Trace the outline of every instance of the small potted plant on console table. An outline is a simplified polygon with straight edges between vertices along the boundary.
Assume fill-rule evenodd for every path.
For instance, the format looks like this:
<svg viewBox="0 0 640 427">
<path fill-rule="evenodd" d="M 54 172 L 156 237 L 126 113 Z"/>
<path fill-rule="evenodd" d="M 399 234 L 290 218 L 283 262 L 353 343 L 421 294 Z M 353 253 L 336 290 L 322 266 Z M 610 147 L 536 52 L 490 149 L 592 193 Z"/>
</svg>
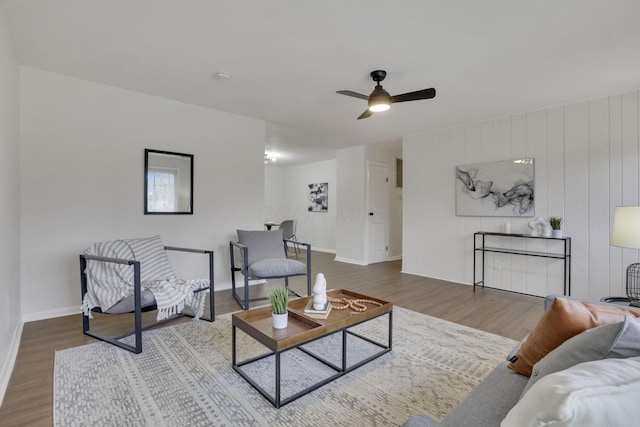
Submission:
<svg viewBox="0 0 640 427">
<path fill-rule="evenodd" d="M 550 217 L 548 221 L 552 229 L 552 237 L 555 238 L 562 238 L 563 234 L 561 229 L 562 217 Z"/>
<path fill-rule="evenodd" d="M 290 292 L 286 287 L 278 287 L 273 290 L 267 297 L 271 304 L 272 308 L 273 329 L 282 329 L 287 327 L 288 319 L 288 314 L 287 309 L 289 300 Z"/>
</svg>

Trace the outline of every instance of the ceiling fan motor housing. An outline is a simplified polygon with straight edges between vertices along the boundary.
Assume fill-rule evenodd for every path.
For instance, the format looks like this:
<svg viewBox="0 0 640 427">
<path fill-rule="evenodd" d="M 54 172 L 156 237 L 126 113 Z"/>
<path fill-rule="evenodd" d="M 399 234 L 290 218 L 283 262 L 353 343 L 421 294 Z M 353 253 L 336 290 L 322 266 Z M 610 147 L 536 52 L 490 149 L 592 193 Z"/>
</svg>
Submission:
<svg viewBox="0 0 640 427">
<path fill-rule="evenodd" d="M 382 70 L 375 70 L 370 73 L 370 75 L 374 81 L 379 82 L 384 80 L 386 76 L 386 71 Z"/>
<path fill-rule="evenodd" d="M 376 86 L 369 96 L 368 105 L 370 110 L 374 112 L 379 112 L 387 110 L 390 108 L 391 101 L 391 97 L 389 93 L 380 85 L 380 82 L 384 80 L 386 76 L 386 71 L 382 70 L 375 70 L 369 74 L 376 83 Z"/>
</svg>

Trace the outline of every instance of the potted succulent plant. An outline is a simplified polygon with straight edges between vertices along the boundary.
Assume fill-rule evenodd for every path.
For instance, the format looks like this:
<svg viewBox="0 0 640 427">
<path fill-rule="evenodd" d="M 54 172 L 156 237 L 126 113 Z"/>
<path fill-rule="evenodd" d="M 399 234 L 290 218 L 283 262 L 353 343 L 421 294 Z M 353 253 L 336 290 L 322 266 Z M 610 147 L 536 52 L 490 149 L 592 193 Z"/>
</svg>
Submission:
<svg viewBox="0 0 640 427">
<path fill-rule="evenodd" d="M 288 315 L 287 309 L 289 300 L 290 292 L 286 287 L 278 287 L 266 296 L 271 303 L 272 309 L 273 328 L 278 329 L 282 329 L 287 327 Z"/>
<path fill-rule="evenodd" d="M 561 228 L 562 221 L 562 217 L 550 217 L 548 220 L 550 225 L 552 229 L 552 237 L 557 238 L 561 238 L 563 235 Z"/>
</svg>

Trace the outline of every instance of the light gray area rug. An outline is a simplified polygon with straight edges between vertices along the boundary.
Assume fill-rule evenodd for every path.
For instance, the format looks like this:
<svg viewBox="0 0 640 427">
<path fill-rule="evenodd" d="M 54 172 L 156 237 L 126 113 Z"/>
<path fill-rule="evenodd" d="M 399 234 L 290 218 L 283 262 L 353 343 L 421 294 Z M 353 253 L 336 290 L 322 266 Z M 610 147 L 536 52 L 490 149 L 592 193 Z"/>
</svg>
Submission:
<svg viewBox="0 0 640 427">
<path fill-rule="evenodd" d="M 395 306 L 393 317 L 393 350 L 377 359 L 279 409 L 275 408 L 231 368 L 231 315 L 219 316 L 215 322 L 191 322 L 146 332 L 143 336 L 143 353 L 136 355 L 105 343 L 97 343 L 56 352 L 54 375 L 54 425 L 59 426 L 177 426 L 386 426 L 401 425 L 413 414 L 424 414 L 440 421 L 501 361 L 516 343 L 512 340 L 400 308 Z M 305 380 L 313 380 L 329 374 L 323 366 L 296 349 L 283 355 L 283 394 L 295 392 Z M 357 327 L 358 333 L 385 342 L 387 331 L 387 315 Z M 238 360 L 264 353 L 266 349 L 238 330 Z M 273 389 L 273 356 L 250 368 L 258 382 Z M 354 351 L 348 360 L 349 365 L 373 349 L 356 338 L 351 344 Z M 335 335 L 314 343 L 315 350 L 331 352 L 337 342 Z"/>
</svg>

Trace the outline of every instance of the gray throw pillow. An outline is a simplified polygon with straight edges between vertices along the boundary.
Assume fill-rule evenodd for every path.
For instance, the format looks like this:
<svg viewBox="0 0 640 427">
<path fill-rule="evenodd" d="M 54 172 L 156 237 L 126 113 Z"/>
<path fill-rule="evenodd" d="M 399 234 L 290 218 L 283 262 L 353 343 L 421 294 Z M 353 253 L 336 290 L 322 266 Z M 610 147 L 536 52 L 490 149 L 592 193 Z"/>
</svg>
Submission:
<svg viewBox="0 0 640 427">
<path fill-rule="evenodd" d="M 282 229 L 269 231 L 262 230 L 255 231 L 237 230 L 239 243 L 248 247 L 248 264 L 250 265 L 257 261 L 265 259 L 286 259 L 282 234 Z"/>
<path fill-rule="evenodd" d="M 589 329 L 569 339 L 548 354 L 533 366 L 532 374 L 521 395 L 521 399 L 535 383 L 547 375 L 564 370 L 580 363 L 608 358 L 624 358 L 640 356 L 640 321 L 627 315 L 624 322 L 608 324 Z"/>
</svg>

